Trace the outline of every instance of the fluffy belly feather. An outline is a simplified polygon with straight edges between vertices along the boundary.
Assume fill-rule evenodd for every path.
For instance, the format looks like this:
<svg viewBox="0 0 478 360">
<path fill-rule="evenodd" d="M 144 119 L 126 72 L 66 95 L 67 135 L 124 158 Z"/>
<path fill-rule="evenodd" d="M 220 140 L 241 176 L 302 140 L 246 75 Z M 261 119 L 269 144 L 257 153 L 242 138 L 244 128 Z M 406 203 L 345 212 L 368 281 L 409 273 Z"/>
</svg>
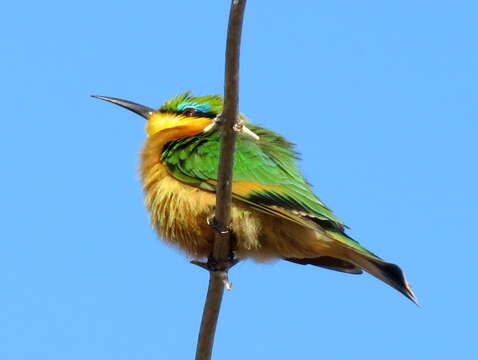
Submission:
<svg viewBox="0 0 478 360">
<path fill-rule="evenodd" d="M 205 257 L 211 253 L 214 236 L 214 231 L 207 223 L 207 218 L 213 215 L 215 203 L 215 194 L 180 182 L 169 175 L 163 165 L 157 163 L 150 171 L 144 182 L 145 195 L 145 202 L 150 212 L 153 225 L 163 239 L 179 247 L 193 257 Z M 261 233 L 261 218 L 255 211 L 249 211 L 245 206 L 234 202 L 232 210 L 232 226 L 238 253 L 244 253 L 258 251 L 261 247 L 260 237 Z"/>
</svg>

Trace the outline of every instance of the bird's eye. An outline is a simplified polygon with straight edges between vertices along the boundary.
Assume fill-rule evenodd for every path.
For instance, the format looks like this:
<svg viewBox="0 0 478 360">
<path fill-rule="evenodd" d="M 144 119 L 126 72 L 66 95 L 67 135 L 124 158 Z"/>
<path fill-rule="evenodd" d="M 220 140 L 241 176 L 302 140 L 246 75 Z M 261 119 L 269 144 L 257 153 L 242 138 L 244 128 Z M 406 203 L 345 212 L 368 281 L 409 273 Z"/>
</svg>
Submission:
<svg viewBox="0 0 478 360">
<path fill-rule="evenodd" d="M 197 110 L 193 108 L 187 108 L 181 113 L 185 116 L 195 116 L 197 114 Z"/>
</svg>

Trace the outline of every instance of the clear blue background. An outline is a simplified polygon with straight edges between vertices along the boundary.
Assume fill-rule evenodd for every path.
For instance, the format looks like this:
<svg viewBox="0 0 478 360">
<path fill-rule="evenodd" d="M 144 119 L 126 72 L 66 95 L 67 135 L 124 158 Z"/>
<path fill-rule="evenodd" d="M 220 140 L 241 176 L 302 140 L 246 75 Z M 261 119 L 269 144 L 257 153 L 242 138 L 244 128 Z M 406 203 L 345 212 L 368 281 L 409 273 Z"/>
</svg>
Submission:
<svg viewBox="0 0 478 360">
<path fill-rule="evenodd" d="M 382 257 L 403 266 L 422 304 L 422 309 L 369 275 L 354 276 L 282 262 L 267 265 L 243 262 L 230 272 L 235 290 L 225 295 L 215 347 L 215 359 L 456 359 L 477 357 L 477 290 L 476 271 L 478 54 L 477 1 L 295 1 L 249 1 L 246 13 L 241 66 L 241 108 L 252 120 L 288 136 L 303 155 L 302 169 L 323 200 L 352 228 L 350 234 Z M 0 19 L 1 48 L 0 65 L 1 139 L 0 358 L 5 360 L 34 359 L 193 359 L 208 273 L 192 265 L 183 255 L 160 242 L 150 227 L 137 172 L 138 153 L 144 140 L 144 120 L 129 112 L 89 97 L 93 94 L 121 97 L 155 107 L 179 92 L 192 89 L 196 95 L 223 92 L 223 57 L 229 1 L 41 1 L 3 3 Z"/>
</svg>

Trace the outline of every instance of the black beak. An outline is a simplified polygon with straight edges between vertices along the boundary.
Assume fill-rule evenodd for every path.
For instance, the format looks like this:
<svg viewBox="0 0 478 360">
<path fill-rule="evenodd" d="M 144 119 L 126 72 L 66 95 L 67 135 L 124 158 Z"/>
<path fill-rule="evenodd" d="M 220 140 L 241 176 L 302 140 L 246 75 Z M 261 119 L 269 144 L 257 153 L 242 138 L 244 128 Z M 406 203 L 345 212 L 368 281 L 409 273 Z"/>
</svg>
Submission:
<svg viewBox="0 0 478 360">
<path fill-rule="evenodd" d="M 92 97 L 113 103 L 131 111 L 143 117 L 143 118 L 148 119 L 155 110 L 151 108 L 135 103 L 130 101 L 124 100 L 118 98 L 102 96 L 92 95 Z"/>
</svg>

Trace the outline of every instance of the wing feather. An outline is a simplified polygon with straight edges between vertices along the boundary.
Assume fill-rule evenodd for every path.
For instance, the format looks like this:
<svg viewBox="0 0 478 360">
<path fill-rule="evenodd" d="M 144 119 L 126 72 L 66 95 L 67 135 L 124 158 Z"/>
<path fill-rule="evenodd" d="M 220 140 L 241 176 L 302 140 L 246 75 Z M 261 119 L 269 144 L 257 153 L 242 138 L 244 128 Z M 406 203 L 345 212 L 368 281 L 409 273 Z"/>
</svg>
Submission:
<svg viewBox="0 0 478 360">
<path fill-rule="evenodd" d="M 312 193 L 311 188 L 300 173 L 297 166 L 297 154 L 290 143 L 280 135 L 258 126 L 248 125 L 260 138 L 259 142 L 243 135 L 238 136 L 234 161 L 233 182 L 233 197 L 246 203 L 253 207 L 276 216 L 285 217 L 302 225 L 307 224 L 298 214 L 325 221 L 334 228 L 341 229 L 345 226 L 319 198 Z M 171 142 L 163 149 L 162 160 L 167 166 L 171 174 L 179 180 L 202 188 L 211 189 L 215 188 L 217 177 L 217 170 L 219 159 L 219 135 L 217 131 Z"/>
</svg>

